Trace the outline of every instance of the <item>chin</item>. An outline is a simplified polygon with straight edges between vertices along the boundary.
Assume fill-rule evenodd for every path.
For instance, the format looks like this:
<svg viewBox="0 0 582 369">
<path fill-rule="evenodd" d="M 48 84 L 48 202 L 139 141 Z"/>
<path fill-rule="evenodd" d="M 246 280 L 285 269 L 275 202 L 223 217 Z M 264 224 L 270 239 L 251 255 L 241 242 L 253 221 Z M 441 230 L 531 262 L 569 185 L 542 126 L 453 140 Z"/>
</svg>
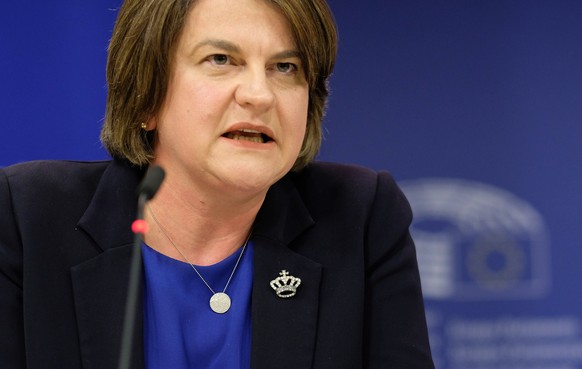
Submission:
<svg viewBox="0 0 582 369">
<path fill-rule="evenodd" d="M 268 190 L 268 188 L 284 176 L 291 168 L 291 166 L 278 169 L 265 170 L 265 166 L 251 166 L 246 165 L 242 166 L 238 166 L 229 171 L 228 181 L 231 186 L 245 192 L 259 192 Z M 235 172 L 235 176 L 231 174 Z"/>
</svg>

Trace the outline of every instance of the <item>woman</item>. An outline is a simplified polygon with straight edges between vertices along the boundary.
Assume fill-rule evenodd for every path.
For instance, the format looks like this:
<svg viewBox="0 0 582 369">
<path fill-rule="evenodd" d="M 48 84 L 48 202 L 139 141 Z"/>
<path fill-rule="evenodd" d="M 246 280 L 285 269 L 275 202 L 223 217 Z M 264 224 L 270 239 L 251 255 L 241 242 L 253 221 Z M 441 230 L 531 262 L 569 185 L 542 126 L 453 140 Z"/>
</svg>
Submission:
<svg viewBox="0 0 582 369">
<path fill-rule="evenodd" d="M 120 11 L 109 50 L 107 111 L 101 139 L 113 157 L 112 162 L 33 162 L 0 170 L 0 272 L 1 301 L 0 360 L 6 368 L 115 368 L 118 357 L 132 238 L 130 225 L 135 215 L 135 189 L 149 164 L 162 165 L 167 177 L 144 213 L 151 230 L 146 234 L 143 247 L 143 289 L 132 362 L 134 368 L 432 368 L 414 248 L 407 229 L 411 219 L 409 205 L 389 175 L 357 167 L 313 162 L 321 142 L 321 121 L 336 50 L 336 30 L 325 0 L 200 0 L 192 1 L 126 0 Z"/>
</svg>

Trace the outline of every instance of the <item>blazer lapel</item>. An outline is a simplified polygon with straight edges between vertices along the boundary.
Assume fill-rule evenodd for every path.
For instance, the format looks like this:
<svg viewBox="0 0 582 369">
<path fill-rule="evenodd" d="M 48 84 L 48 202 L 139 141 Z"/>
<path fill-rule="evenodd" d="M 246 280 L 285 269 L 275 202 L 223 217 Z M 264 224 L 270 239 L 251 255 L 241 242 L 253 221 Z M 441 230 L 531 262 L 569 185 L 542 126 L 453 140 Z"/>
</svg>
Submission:
<svg viewBox="0 0 582 369">
<path fill-rule="evenodd" d="M 255 223 L 253 242 L 255 255 L 252 306 L 252 368 L 257 369 L 269 368 L 278 369 L 304 369 L 311 368 L 316 339 L 320 281 L 322 269 L 321 265 L 293 251 L 289 246 L 294 242 L 300 242 L 300 235 L 314 223 L 292 182 L 288 179 L 284 179 L 271 188 Z M 269 283 L 280 275 L 281 270 L 287 270 L 290 275 L 302 279 L 296 295 L 290 298 L 279 298 Z"/>
<path fill-rule="evenodd" d="M 271 188 L 257 217 L 253 231 L 254 255 L 254 273 L 252 299 L 252 369 L 311 369 L 316 338 L 319 295 L 322 269 L 321 265 L 293 251 L 292 244 L 301 242 L 301 234 L 314 223 L 293 183 L 287 176 Z M 122 329 L 133 238 L 130 228 L 135 216 L 136 201 L 135 190 L 144 173 L 131 167 L 126 163 L 114 161 L 108 167 L 88 208 L 78 225 L 93 239 L 100 249 L 94 258 L 71 268 L 75 306 L 79 328 L 79 336 L 84 367 L 89 368 L 111 368 L 117 366 Z M 302 280 L 295 297 L 285 299 L 278 297 L 270 285 L 271 280 L 277 278 L 282 270 L 286 270 L 292 275 Z M 142 311 L 138 308 L 132 358 L 132 368 L 143 369 L 143 336 Z"/>
<path fill-rule="evenodd" d="M 136 213 L 136 200 L 135 189 L 144 173 L 124 163 L 113 161 L 105 171 L 91 202 L 78 224 L 95 242 L 100 249 L 95 257 L 71 268 L 71 272 L 81 351 L 84 368 L 115 368 L 118 364 L 128 282 L 133 240 L 131 225 Z M 143 339 L 142 310 L 137 308 L 131 367 L 136 369 L 143 368 Z"/>
<path fill-rule="evenodd" d="M 76 312 L 79 330 L 79 340 L 84 368 L 117 368 L 119 359 L 122 329 L 124 321 L 125 305 L 132 249 L 132 244 L 110 249 L 90 260 L 71 269 Z M 136 369 L 143 368 L 143 340 L 142 309 L 138 308 L 135 315 L 136 320 L 132 350 L 131 367 Z"/>
</svg>

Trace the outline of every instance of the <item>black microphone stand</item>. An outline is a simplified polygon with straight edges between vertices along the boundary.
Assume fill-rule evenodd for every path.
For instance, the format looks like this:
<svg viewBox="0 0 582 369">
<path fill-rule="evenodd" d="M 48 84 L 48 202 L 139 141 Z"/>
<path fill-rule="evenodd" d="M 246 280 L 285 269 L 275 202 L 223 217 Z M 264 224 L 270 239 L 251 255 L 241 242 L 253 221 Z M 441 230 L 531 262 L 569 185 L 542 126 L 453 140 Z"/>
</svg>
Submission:
<svg viewBox="0 0 582 369">
<path fill-rule="evenodd" d="M 157 166 L 152 166 L 147 172 L 138 189 L 138 202 L 136 219 L 132 225 L 132 230 L 134 235 L 127 297 L 120 351 L 119 364 L 118 369 L 129 369 L 131 359 L 133 338 L 136 316 L 137 302 L 139 294 L 139 283 L 142 270 L 141 246 L 143 241 L 143 236 L 148 230 L 148 225 L 144 219 L 144 210 L 147 203 L 156 193 L 164 178 L 164 173 L 163 169 Z"/>
</svg>

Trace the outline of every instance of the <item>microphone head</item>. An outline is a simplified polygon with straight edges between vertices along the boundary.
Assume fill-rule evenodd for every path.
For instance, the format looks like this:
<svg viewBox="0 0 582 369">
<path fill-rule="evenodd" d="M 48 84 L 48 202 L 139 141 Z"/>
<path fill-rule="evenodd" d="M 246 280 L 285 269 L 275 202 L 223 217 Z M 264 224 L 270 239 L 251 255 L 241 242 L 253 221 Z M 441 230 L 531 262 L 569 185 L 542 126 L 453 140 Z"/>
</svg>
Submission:
<svg viewBox="0 0 582 369">
<path fill-rule="evenodd" d="M 158 166 L 154 165 L 150 166 L 143 179 L 138 187 L 137 192 L 138 196 L 144 195 L 148 201 L 149 200 L 152 199 L 158 190 L 165 176 L 164 170 Z"/>
</svg>

